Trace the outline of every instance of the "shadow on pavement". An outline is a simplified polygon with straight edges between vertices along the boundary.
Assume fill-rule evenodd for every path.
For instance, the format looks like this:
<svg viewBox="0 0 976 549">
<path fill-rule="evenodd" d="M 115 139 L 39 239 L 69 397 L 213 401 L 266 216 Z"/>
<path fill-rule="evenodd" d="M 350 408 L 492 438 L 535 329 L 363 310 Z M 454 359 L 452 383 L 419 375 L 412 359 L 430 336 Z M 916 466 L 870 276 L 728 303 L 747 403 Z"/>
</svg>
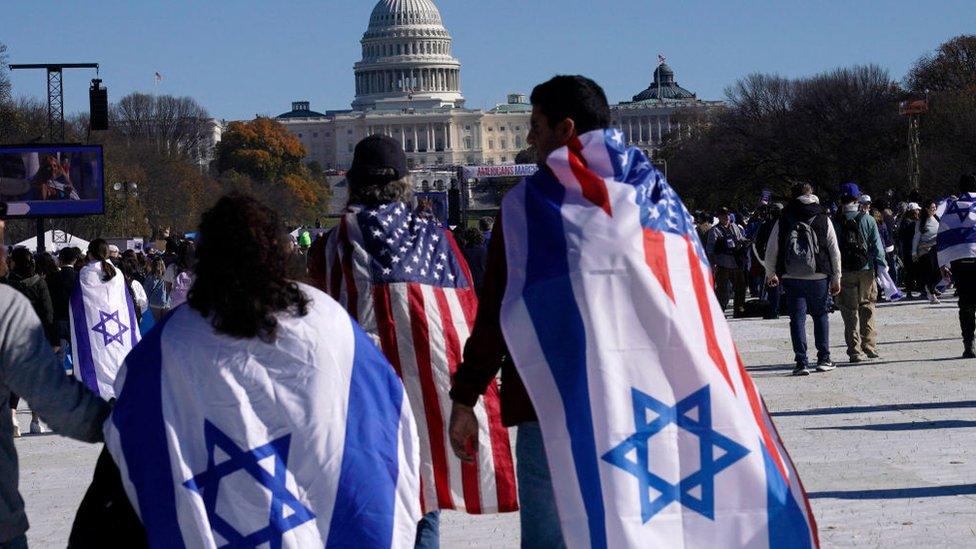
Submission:
<svg viewBox="0 0 976 549">
<path fill-rule="evenodd" d="M 933 421 L 924 421 L 900 423 L 876 424 L 835 426 L 831 427 L 814 427 L 808 428 L 805 430 L 841 430 L 892 431 L 909 431 L 914 430 L 937 429 L 968 428 L 976 427 L 976 421 L 954 420 L 937 420 Z"/>
<path fill-rule="evenodd" d="M 810 499 L 824 499 L 828 498 L 854 500 L 883 499 L 902 499 L 967 495 L 976 494 L 976 483 L 959 485 L 925 487 L 840 491 L 824 491 L 807 493 Z"/>
<path fill-rule="evenodd" d="M 804 410 L 772 412 L 770 416 L 777 417 L 802 416 L 846 414 L 903 411 L 945 409 L 964 408 L 976 408 L 976 400 L 966 401 L 940 402 L 892 404 L 865 406 L 847 406 L 827 408 L 820 408 Z"/>
</svg>

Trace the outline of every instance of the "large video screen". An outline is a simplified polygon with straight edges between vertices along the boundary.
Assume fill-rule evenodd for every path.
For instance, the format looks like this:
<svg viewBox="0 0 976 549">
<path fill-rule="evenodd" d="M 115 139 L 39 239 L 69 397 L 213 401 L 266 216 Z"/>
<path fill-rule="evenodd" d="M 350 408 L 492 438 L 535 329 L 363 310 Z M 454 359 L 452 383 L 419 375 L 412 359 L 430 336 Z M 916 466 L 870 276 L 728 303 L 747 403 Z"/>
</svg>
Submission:
<svg viewBox="0 0 976 549">
<path fill-rule="evenodd" d="M 32 146 L 0 146 L 0 201 L 8 203 L 8 218 L 64 217 L 104 213 L 104 183 L 103 154 L 101 146 L 53 145 Z"/>
</svg>

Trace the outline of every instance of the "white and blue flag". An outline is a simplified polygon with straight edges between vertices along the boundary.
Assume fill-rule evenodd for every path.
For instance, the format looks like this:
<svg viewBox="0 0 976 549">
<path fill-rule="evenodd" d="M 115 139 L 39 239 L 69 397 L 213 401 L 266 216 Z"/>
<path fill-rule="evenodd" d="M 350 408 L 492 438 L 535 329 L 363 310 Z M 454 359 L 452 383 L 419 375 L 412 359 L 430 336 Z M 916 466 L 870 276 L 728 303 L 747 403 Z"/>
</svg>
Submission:
<svg viewBox="0 0 976 549">
<path fill-rule="evenodd" d="M 966 193 L 958 198 L 951 198 L 939 204 L 937 214 L 941 220 L 937 239 L 938 261 L 940 266 L 947 266 L 953 261 L 964 259 L 976 258 L 976 193 Z"/>
<path fill-rule="evenodd" d="M 512 189 L 501 206 L 508 275 L 501 316 L 506 343 L 538 415 L 564 539 L 570 548 L 673 547 L 809 548 L 818 545 L 816 525 L 799 477 L 737 352 L 725 317 L 713 293 L 709 267 L 691 219 L 677 195 L 640 150 L 627 147 L 619 130 L 600 130 L 586 133 L 548 156 L 547 166 Z"/>
<path fill-rule="evenodd" d="M 114 277 L 105 282 L 101 262 L 94 262 L 82 268 L 78 275 L 77 282 L 70 298 L 70 320 L 74 375 L 91 390 L 106 400 L 110 400 L 116 396 L 113 387 L 118 370 L 125 358 L 141 339 L 137 316 L 122 273 L 117 270 Z"/>
<path fill-rule="evenodd" d="M 127 495 L 142 520 L 151 547 L 412 547 L 420 514 L 419 459 L 417 431 L 401 381 L 371 340 L 337 303 L 319 291 L 303 285 L 301 289 L 312 300 L 307 316 L 279 315 L 278 339 L 270 345 L 257 339 L 237 339 L 216 333 L 208 320 L 186 305 L 179 307 L 147 336 L 127 359 L 117 380 L 118 402 L 105 427 L 106 444 L 120 470 Z"/>
</svg>

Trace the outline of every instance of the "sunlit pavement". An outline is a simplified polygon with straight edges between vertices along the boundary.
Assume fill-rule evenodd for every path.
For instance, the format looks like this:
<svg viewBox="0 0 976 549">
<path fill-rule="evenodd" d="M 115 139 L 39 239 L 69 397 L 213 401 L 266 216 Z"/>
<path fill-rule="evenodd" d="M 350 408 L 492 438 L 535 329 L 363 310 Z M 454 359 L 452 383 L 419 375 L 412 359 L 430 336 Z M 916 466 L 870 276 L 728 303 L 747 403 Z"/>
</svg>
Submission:
<svg viewBox="0 0 976 549">
<path fill-rule="evenodd" d="M 756 380 L 810 494 L 824 547 L 976 547 L 976 360 L 962 361 L 955 303 L 950 300 L 939 306 L 918 302 L 881 305 L 876 316 L 882 359 L 847 366 L 840 314 L 831 315 L 832 353 L 838 369 L 801 378 L 791 377 L 792 361 L 787 320 L 733 320 L 733 330 L 750 371 Z M 64 547 L 77 506 L 89 482 L 99 447 L 76 443 L 55 435 L 26 436 L 16 441 L 21 465 L 20 489 L 25 498 L 31 525 L 28 538 L 32 547 Z M 444 512 L 442 519 L 443 547 L 518 547 L 518 514 L 476 517 Z M 18 417 L 26 433 L 30 416 L 23 410 Z"/>
</svg>

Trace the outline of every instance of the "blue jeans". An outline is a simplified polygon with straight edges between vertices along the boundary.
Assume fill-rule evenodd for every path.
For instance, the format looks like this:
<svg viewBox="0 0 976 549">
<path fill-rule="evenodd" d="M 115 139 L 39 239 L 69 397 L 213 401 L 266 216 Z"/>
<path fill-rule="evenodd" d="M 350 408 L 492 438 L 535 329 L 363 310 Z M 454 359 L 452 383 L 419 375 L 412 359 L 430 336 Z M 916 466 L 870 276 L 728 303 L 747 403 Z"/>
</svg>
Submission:
<svg viewBox="0 0 976 549">
<path fill-rule="evenodd" d="M 439 549 L 439 530 L 440 510 L 425 514 L 418 524 L 415 545 L 415 549 Z"/>
<path fill-rule="evenodd" d="M 526 422 L 518 426 L 516 445 L 517 477 L 520 506 L 521 536 L 521 547 L 556 549 L 566 547 L 562 535 L 549 468 L 544 448 L 541 430 L 538 422 Z"/>
<path fill-rule="evenodd" d="M 807 313 L 812 317 L 814 325 L 815 344 L 818 352 L 818 362 L 830 360 L 829 339 L 828 297 L 829 282 L 827 279 L 813 280 L 783 279 L 783 283 L 789 316 L 791 337 L 796 363 L 804 366 L 808 365 L 807 351 L 806 322 Z"/>
</svg>

